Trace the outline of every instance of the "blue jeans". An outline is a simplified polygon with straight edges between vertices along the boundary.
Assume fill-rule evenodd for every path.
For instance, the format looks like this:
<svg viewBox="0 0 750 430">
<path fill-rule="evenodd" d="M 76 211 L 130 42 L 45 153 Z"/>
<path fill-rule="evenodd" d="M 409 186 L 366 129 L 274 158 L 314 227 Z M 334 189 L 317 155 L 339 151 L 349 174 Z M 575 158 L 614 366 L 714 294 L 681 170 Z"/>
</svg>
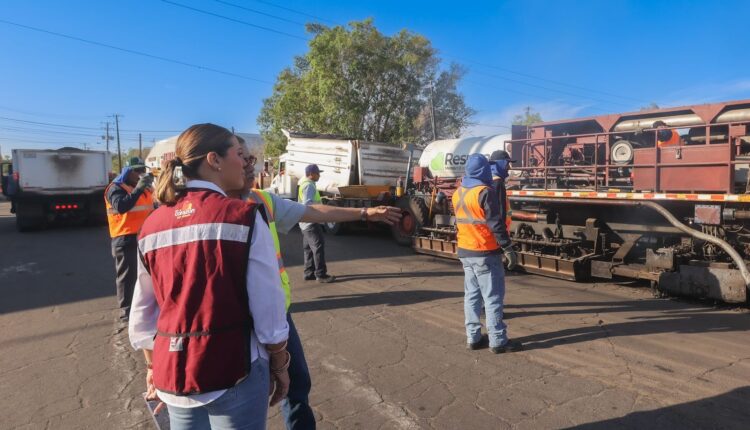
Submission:
<svg viewBox="0 0 750 430">
<path fill-rule="evenodd" d="M 503 321 L 503 304 L 505 291 L 504 278 L 504 269 L 502 265 L 500 256 L 496 255 L 481 257 L 468 257 L 460 258 L 465 272 L 465 290 L 464 301 L 465 323 L 468 343 L 478 343 L 481 339 L 481 327 L 480 316 L 483 303 L 485 305 L 486 323 L 490 347 L 502 346 L 508 341 L 506 326 Z"/>
<path fill-rule="evenodd" d="M 310 406 L 308 397 L 311 387 L 311 380 L 310 375 L 303 351 L 302 344 L 290 313 L 287 313 L 287 319 L 289 326 L 289 333 L 287 349 L 291 355 L 291 360 L 289 369 L 290 385 L 287 398 L 283 400 L 281 406 L 287 429 L 292 430 L 307 430 L 316 428 L 316 423 L 314 414 Z"/>
<path fill-rule="evenodd" d="M 247 378 L 240 383 L 226 391 L 221 397 L 206 405 L 193 408 L 184 408 L 168 406 L 170 421 L 170 429 L 175 430 L 201 429 L 240 430 L 262 430 L 266 428 L 270 383 L 269 364 L 267 360 L 260 358 L 252 363 L 251 371 Z"/>
</svg>

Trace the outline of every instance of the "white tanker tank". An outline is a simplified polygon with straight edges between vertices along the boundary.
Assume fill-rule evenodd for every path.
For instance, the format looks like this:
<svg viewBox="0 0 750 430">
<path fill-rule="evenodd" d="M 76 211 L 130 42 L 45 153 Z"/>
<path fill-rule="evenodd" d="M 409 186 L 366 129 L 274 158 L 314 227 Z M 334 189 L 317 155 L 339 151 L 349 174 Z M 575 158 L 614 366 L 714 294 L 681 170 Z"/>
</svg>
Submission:
<svg viewBox="0 0 750 430">
<path fill-rule="evenodd" d="M 419 161 L 419 167 L 428 168 L 434 177 L 449 178 L 460 178 L 464 173 L 466 162 L 470 154 L 479 153 L 483 154 L 489 158 L 492 152 L 499 150 L 506 150 L 510 154 L 510 145 L 506 145 L 506 141 L 511 140 L 511 134 L 498 135 L 479 137 L 468 137 L 456 139 L 437 140 L 429 144 L 423 151 Z"/>
</svg>

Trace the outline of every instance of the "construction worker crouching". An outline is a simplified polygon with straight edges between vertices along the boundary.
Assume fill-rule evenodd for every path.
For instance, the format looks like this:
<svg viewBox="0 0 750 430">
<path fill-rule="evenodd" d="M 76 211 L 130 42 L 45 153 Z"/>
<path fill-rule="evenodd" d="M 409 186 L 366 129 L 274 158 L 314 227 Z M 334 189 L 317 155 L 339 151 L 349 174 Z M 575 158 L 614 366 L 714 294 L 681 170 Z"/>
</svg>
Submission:
<svg viewBox="0 0 750 430">
<path fill-rule="evenodd" d="M 105 203 L 111 240 L 111 247 L 112 255 L 115 261 L 117 297 L 120 313 L 119 318 L 122 329 L 127 323 L 137 276 L 138 250 L 137 235 L 147 217 L 154 209 L 154 202 L 151 186 L 153 182 L 153 176 L 146 173 L 146 166 L 140 158 L 133 156 L 119 175 L 108 185 L 105 191 Z"/>
<path fill-rule="evenodd" d="M 490 164 L 485 156 L 480 154 L 472 154 L 467 161 L 465 172 L 461 185 L 452 196 L 456 219 L 458 246 L 458 256 L 462 263 L 465 274 L 465 286 L 464 305 L 467 348 L 472 350 L 479 349 L 482 345 L 480 314 L 483 304 L 485 309 L 489 346 L 494 353 L 498 354 L 522 349 L 521 343 L 508 338 L 506 327 L 503 321 L 503 304 L 505 292 L 504 275 L 501 256 L 505 252 L 509 268 L 513 269 L 517 263 L 517 255 L 513 248 L 503 219 L 501 218 L 497 194 L 492 187 L 492 176 Z"/>
</svg>

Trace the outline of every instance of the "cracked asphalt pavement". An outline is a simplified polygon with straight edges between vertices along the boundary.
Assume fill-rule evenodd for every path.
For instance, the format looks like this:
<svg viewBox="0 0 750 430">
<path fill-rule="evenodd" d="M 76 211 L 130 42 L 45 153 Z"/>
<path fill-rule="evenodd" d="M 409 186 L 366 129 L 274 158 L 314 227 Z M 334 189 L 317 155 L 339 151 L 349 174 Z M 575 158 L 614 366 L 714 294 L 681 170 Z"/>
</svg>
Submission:
<svg viewBox="0 0 750 430">
<path fill-rule="evenodd" d="M 304 344 L 313 382 L 311 401 L 321 429 L 541 429 L 564 428 L 605 429 L 694 428 L 723 429 L 746 428 L 750 418 L 750 343 L 747 336 L 750 320 L 747 309 L 679 299 L 655 299 L 647 288 L 624 283 L 574 283 L 536 276 L 511 274 L 507 278 L 506 317 L 511 337 L 525 342 L 525 351 L 494 356 L 489 350 L 465 350 L 462 297 L 463 272 L 457 262 L 413 254 L 379 233 L 327 237 L 328 271 L 340 279 L 333 285 L 302 281 L 300 233 L 294 232 L 281 241 L 292 282 L 294 318 Z M 106 228 L 65 227 L 24 234 L 17 233 L 6 202 L 0 202 L 0 406 L 0 429 L 153 428 L 140 394 L 144 391 L 145 372 L 140 354 L 131 350 L 125 333 L 116 328 L 113 266 Z M 284 428 L 278 409 L 272 408 L 268 422 L 271 429 Z"/>
</svg>

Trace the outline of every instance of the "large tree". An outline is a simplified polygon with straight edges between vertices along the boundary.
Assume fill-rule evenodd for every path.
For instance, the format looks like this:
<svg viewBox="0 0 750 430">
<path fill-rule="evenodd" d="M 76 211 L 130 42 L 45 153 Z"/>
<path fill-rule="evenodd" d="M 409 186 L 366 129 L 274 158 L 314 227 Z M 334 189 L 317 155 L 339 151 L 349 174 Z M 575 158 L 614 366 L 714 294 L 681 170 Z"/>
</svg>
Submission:
<svg viewBox="0 0 750 430">
<path fill-rule="evenodd" d="M 278 77 L 271 96 L 265 100 L 258 121 L 269 155 L 276 155 L 284 151 L 287 142 L 280 129 L 338 135 L 359 139 L 397 144 L 406 143 L 423 143 L 433 139 L 433 116 L 436 138 L 456 137 L 467 126 L 473 110 L 466 105 L 456 86 L 463 75 L 463 69 L 453 64 L 441 70 L 440 61 L 429 41 L 422 36 L 404 30 L 392 36 L 382 35 L 369 19 L 344 26 L 328 27 L 318 24 L 308 24 L 307 31 L 313 35 L 307 54 L 295 58 L 294 65 L 283 70 Z"/>
</svg>

